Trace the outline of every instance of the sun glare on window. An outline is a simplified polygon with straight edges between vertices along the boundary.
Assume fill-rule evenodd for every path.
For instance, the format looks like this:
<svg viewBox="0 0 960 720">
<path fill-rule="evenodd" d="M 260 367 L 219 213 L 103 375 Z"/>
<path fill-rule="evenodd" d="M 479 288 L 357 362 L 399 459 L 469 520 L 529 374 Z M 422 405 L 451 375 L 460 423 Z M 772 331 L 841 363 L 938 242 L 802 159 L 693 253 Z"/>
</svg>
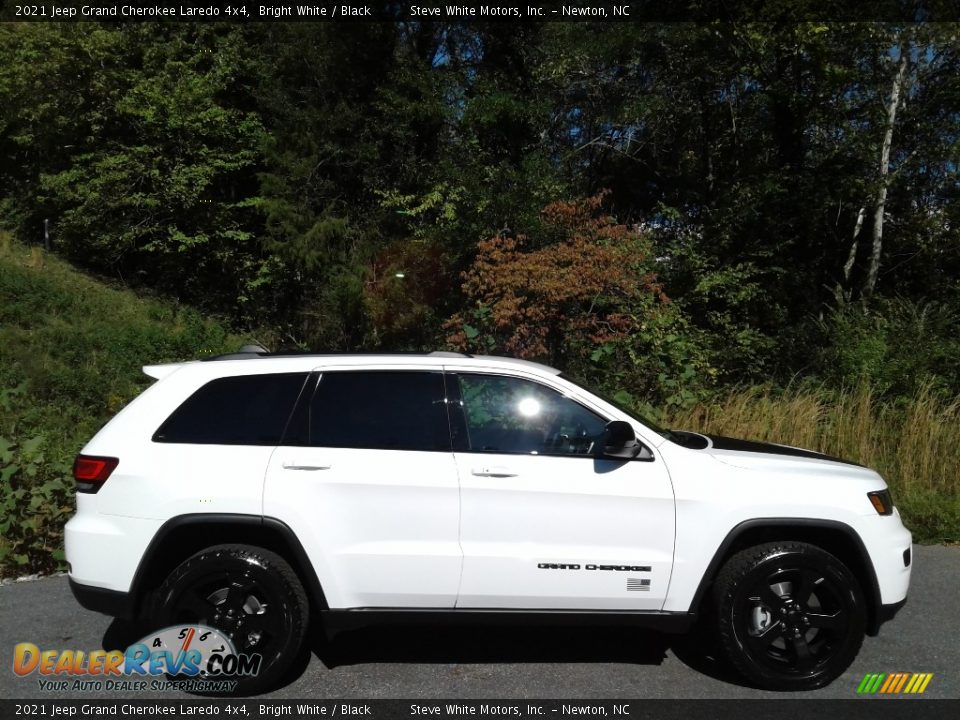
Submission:
<svg viewBox="0 0 960 720">
<path fill-rule="evenodd" d="M 535 417 L 541 412 L 541 406 L 540 402 L 532 398 L 524 398 L 517 405 L 518 412 L 525 417 Z"/>
</svg>

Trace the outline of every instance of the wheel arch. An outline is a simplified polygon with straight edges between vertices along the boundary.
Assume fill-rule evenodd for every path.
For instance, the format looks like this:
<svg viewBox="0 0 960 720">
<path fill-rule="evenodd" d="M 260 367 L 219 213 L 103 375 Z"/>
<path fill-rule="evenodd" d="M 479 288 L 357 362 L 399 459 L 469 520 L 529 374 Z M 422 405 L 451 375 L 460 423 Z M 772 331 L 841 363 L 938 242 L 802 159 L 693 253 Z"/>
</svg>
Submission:
<svg viewBox="0 0 960 720">
<path fill-rule="evenodd" d="M 842 522 L 823 519 L 795 518 L 758 518 L 741 522 L 730 530 L 718 547 L 705 572 L 691 601 L 690 612 L 700 615 L 705 603 L 709 602 L 710 590 L 723 564 L 734 554 L 745 548 L 767 542 L 787 540 L 805 542 L 819 547 L 840 559 L 854 574 L 860 583 L 866 600 L 868 617 L 867 634 L 872 636 L 877 634 L 881 621 L 880 615 L 881 596 L 876 572 L 861 538 L 853 528 Z"/>
<path fill-rule="evenodd" d="M 283 522 L 275 518 L 252 515 L 209 513 L 199 513 L 177 516 L 166 521 L 157 531 L 143 555 L 131 583 L 132 612 L 135 617 L 146 611 L 150 596 L 179 564 L 195 553 L 205 548 L 226 543 L 236 543 L 261 547 L 277 553 L 291 565 L 303 584 L 309 600 L 312 617 L 328 610 L 327 602 L 315 570 L 296 534 Z"/>
</svg>

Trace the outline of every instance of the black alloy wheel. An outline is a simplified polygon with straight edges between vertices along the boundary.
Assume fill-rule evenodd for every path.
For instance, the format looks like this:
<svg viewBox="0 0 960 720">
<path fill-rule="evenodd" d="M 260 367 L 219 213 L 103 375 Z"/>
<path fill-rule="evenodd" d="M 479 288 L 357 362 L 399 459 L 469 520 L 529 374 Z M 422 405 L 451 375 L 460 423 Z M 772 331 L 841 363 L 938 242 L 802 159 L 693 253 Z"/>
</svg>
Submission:
<svg viewBox="0 0 960 720">
<path fill-rule="evenodd" d="M 157 619 L 166 626 L 197 624 L 213 627 L 229 637 L 238 653 L 259 655 L 263 658 L 257 675 L 229 678 L 239 682 L 233 694 L 246 695 L 259 693 L 271 688 L 281 679 L 299 653 L 307 630 L 309 607 L 305 592 L 294 571 L 280 555 L 261 548 L 241 545 L 222 545 L 208 548 L 192 556 L 175 569 L 160 588 L 156 596 Z"/>
<path fill-rule="evenodd" d="M 815 546 L 798 542 L 780 542 L 756 546 L 737 553 L 724 565 L 713 588 L 721 642 L 728 658 L 744 677 L 761 688 L 776 690 L 807 690 L 824 686 L 843 673 L 855 657 L 862 643 L 866 625 L 865 601 L 857 579 L 839 559 Z"/>
</svg>

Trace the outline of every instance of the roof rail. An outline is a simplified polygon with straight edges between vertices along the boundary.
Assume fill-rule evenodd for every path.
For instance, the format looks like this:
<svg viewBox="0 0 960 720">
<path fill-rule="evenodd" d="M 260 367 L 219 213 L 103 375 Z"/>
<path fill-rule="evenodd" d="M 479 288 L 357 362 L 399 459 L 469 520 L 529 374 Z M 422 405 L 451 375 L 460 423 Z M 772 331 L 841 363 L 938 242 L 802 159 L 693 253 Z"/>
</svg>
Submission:
<svg viewBox="0 0 960 720">
<path fill-rule="evenodd" d="M 427 353 L 364 353 L 352 352 L 318 353 L 307 351 L 289 351 L 271 352 L 259 345 L 249 344 L 241 347 L 236 352 L 203 358 L 203 362 L 210 361 L 251 359 L 271 357 L 286 357 L 302 355 L 335 355 L 339 354 L 356 355 L 390 355 L 403 354 L 424 355 L 430 357 L 465 358 L 474 357 L 470 354 L 450 351 L 435 351 Z"/>
<path fill-rule="evenodd" d="M 233 353 L 229 353 L 203 358 L 203 361 L 234 360 L 237 359 L 252 359 L 269 355 L 269 351 L 257 344 L 247 344 L 240 347 L 238 351 Z"/>
</svg>

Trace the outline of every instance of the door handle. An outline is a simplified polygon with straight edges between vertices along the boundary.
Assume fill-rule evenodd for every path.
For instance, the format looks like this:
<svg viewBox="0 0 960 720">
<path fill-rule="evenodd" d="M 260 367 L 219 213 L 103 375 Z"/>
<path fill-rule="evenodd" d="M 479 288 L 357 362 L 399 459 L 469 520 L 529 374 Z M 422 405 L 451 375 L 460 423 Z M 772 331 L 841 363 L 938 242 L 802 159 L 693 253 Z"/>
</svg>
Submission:
<svg viewBox="0 0 960 720">
<path fill-rule="evenodd" d="M 292 463 L 282 463 L 282 467 L 286 470 L 307 471 L 313 471 L 326 470 L 331 468 L 331 465 L 304 465 Z"/>
<path fill-rule="evenodd" d="M 512 472 L 508 468 L 501 466 L 481 466 L 472 468 L 471 472 L 473 476 L 495 477 L 499 478 L 512 477 L 516 477 L 517 473 Z"/>
</svg>

